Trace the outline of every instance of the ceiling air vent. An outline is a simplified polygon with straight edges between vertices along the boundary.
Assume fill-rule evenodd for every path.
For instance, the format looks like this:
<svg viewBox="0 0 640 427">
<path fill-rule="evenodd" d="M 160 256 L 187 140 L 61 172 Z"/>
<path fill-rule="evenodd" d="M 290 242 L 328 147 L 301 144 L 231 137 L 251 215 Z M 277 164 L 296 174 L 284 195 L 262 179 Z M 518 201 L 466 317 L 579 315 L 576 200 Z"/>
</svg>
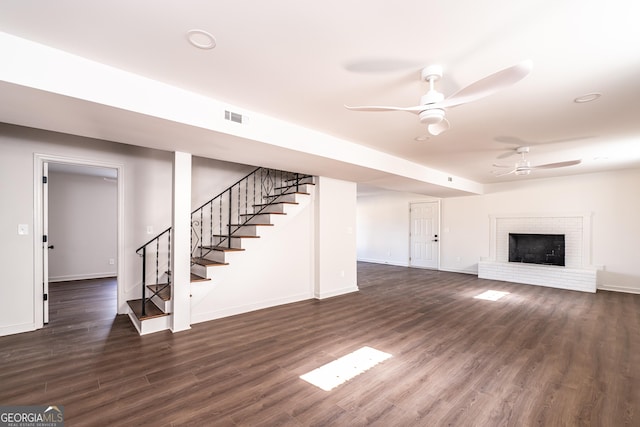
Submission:
<svg viewBox="0 0 640 427">
<path fill-rule="evenodd" d="M 239 123 L 241 124 L 243 120 L 243 116 L 241 114 L 225 110 L 225 119 L 234 122 Z"/>
</svg>

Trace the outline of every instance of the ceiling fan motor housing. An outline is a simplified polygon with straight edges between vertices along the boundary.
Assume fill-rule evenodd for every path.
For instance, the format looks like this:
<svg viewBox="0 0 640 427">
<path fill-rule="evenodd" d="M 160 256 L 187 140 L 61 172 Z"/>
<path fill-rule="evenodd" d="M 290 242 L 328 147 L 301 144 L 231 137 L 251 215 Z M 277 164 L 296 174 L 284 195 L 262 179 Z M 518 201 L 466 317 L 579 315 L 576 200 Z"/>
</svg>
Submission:
<svg viewBox="0 0 640 427">
<path fill-rule="evenodd" d="M 444 109 L 436 108 L 431 109 L 427 109 L 419 113 L 420 122 L 428 125 L 440 123 L 444 119 L 445 113 Z"/>
</svg>

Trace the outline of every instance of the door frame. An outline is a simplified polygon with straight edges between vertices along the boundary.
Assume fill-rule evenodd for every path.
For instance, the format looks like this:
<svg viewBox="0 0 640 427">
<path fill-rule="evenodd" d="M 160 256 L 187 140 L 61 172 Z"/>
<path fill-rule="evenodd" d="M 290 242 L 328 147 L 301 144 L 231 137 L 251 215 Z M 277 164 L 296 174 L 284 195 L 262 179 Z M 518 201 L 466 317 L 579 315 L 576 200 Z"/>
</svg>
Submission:
<svg viewBox="0 0 640 427">
<path fill-rule="evenodd" d="M 411 260 L 412 237 L 411 230 L 412 232 L 411 215 L 411 209 L 413 204 L 434 203 L 437 205 L 438 218 L 437 223 L 438 233 L 437 258 L 437 264 L 435 270 L 440 270 L 441 260 L 441 243 L 442 239 L 441 226 L 441 200 L 431 200 L 413 201 L 409 202 L 408 213 L 409 233 L 408 246 L 408 253 L 409 257 L 407 265 L 411 268 L 423 268 L 427 269 L 427 267 L 421 267 L 412 265 Z"/>
<path fill-rule="evenodd" d="M 124 290 L 125 253 L 124 246 L 124 164 L 93 159 L 34 153 L 34 216 L 33 220 L 34 268 L 34 281 L 33 285 L 34 293 L 34 329 L 41 329 L 44 325 L 43 308 L 44 304 L 43 289 L 44 268 L 43 263 L 43 222 L 44 216 L 42 175 L 45 163 L 57 163 L 108 168 L 117 170 L 117 295 L 117 301 L 118 313 L 123 305 L 125 297 Z"/>
</svg>

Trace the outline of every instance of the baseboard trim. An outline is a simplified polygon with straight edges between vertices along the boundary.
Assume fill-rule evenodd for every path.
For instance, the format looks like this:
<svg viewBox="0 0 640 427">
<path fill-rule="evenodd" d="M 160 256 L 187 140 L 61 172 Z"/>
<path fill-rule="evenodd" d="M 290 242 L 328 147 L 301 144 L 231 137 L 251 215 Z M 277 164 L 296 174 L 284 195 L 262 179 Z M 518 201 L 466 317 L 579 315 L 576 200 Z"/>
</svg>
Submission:
<svg viewBox="0 0 640 427">
<path fill-rule="evenodd" d="M 400 262 L 392 261 L 377 259 L 361 258 L 357 258 L 357 261 L 362 262 L 381 264 L 382 264 L 405 267 L 409 267 L 409 264 L 405 262 L 404 263 Z"/>
<path fill-rule="evenodd" d="M 597 287 L 598 291 L 602 290 L 603 291 L 608 291 L 624 293 L 635 294 L 640 294 L 640 289 L 621 286 L 609 285 L 601 285 Z"/>
<path fill-rule="evenodd" d="M 33 331 L 37 329 L 33 323 L 29 323 L 27 324 L 22 324 L 0 327 L 0 336 L 12 335 L 15 334 Z"/>
<path fill-rule="evenodd" d="M 478 273 L 476 269 L 476 271 L 470 270 L 453 269 L 449 268 L 442 268 L 442 267 L 438 270 L 440 271 L 456 273 L 459 273 L 471 275 L 477 275 Z"/>
<path fill-rule="evenodd" d="M 314 295 L 315 298 L 320 300 L 334 297 L 351 293 L 358 292 L 359 288 L 355 285 L 332 291 L 323 293 L 317 294 Z"/>
<path fill-rule="evenodd" d="M 95 279 L 110 278 L 114 278 L 118 275 L 114 272 L 103 272 L 105 273 L 81 274 L 77 275 L 57 276 L 49 276 L 49 283 L 56 282 L 62 282 L 71 281 L 86 280 Z"/>
<path fill-rule="evenodd" d="M 302 301 L 314 298 L 308 294 L 300 294 L 271 300 L 267 300 L 245 305 L 243 305 L 205 312 L 192 314 L 191 319 L 191 324 L 195 324 L 227 317 L 259 310 Z"/>
</svg>

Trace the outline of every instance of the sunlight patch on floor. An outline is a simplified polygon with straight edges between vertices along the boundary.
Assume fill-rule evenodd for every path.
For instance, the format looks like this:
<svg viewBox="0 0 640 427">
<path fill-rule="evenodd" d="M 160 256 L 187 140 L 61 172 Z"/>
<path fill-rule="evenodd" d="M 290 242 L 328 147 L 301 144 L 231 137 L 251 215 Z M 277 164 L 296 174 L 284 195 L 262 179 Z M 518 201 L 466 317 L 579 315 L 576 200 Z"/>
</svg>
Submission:
<svg viewBox="0 0 640 427">
<path fill-rule="evenodd" d="M 474 298 L 492 301 L 496 301 L 509 294 L 509 292 L 497 291 L 493 290 L 489 290 L 475 296 Z"/>
<path fill-rule="evenodd" d="M 364 372 L 392 356 L 393 355 L 366 346 L 305 374 L 300 376 L 300 378 L 326 391 L 330 391 L 334 388 Z"/>
</svg>

